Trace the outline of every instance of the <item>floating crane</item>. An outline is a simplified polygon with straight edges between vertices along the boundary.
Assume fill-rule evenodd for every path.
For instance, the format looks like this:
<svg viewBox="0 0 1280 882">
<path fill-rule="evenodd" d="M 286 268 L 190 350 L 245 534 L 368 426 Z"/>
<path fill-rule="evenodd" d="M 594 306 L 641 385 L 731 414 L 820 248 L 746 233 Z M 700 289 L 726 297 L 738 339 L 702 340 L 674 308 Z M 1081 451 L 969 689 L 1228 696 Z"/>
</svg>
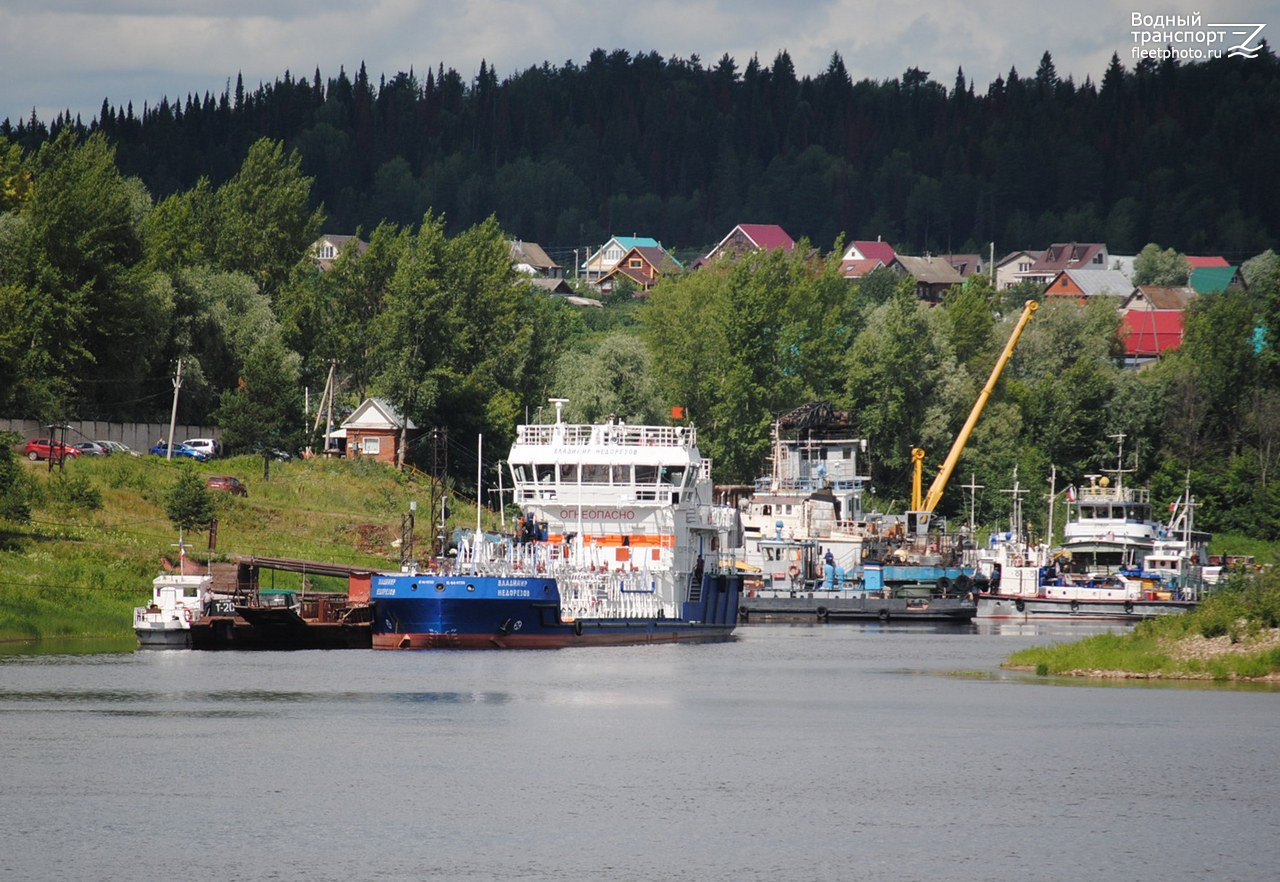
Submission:
<svg viewBox="0 0 1280 882">
<path fill-rule="evenodd" d="M 925 532 L 932 514 L 945 490 L 955 466 L 966 445 L 967 441 L 1011 356 L 1022 333 L 1039 306 L 1035 300 L 1027 300 L 1024 309 L 990 375 L 940 470 L 924 497 L 921 493 L 923 463 L 925 451 L 919 448 L 912 449 L 913 471 L 913 481 L 911 513 L 914 517 L 916 531 Z"/>
</svg>

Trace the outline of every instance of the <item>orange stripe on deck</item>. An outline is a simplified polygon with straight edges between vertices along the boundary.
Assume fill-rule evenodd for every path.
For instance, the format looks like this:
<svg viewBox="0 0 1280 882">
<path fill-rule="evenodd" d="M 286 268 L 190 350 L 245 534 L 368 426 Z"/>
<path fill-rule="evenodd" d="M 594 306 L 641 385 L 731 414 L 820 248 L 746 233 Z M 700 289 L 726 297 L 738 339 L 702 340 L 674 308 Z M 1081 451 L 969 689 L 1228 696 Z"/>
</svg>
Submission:
<svg viewBox="0 0 1280 882">
<path fill-rule="evenodd" d="M 675 534 L 627 534 L 625 538 L 628 540 L 625 544 L 633 548 L 675 548 Z M 624 534 L 604 534 L 584 537 L 583 542 L 588 547 L 594 546 L 603 547 L 624 547 Z M 547 541 L 553 544 L 563 544 L 565 540 L 563 534 L 549 534 Z"/>
</svg>

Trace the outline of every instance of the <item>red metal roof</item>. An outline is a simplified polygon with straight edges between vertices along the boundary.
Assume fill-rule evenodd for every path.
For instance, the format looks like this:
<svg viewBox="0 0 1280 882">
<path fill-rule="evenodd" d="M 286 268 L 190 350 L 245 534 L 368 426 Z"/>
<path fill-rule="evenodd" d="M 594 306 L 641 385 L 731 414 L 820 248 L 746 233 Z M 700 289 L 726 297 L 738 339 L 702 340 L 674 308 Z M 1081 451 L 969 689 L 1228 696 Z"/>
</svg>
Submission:
<svg viewBox="0 0 1280 882">
<path fill-rule="evenodd" d="M 865 241 L 857 240 L 851 243 L 866 259 L 879 259 L 886 267 L 896 258 L 896 252 L 888 242 L 880 241 Z"/>
<path fill-rule="evenodd" d="M 1194 269 L 1205 267 L 1227 267 L 1230 265 L 1223 256 L 1186 256 L 1187 263 Z"/>
<path fill-rule="evenodd" d="M 1182 339 L 1184 327 L 1184 313 L 1179 310 L 1130 310 L 1123 315 L 1121 332 L 1124 337 L 1126 355 L 1131 357 L 1156 356 L 1179 347 Z"/>
<path fill-rule="evenodd" d="M 879 268 L 883 268 L 885 264 L 878 258 L 867 258 L 860 260 L 846 260 L 841 262 L 841 271 L 844 278 L 856 279 L 867 275 Z"/>
<path fill-rule="evenodd" d="M 779 225 L 759 224 L 739 224 L 738 227 L 756 246 L 762 250 L 768 251 L 780 248 L 787 250 L 793 249 L 795 244 L 791 237 Z"/>
</svg>

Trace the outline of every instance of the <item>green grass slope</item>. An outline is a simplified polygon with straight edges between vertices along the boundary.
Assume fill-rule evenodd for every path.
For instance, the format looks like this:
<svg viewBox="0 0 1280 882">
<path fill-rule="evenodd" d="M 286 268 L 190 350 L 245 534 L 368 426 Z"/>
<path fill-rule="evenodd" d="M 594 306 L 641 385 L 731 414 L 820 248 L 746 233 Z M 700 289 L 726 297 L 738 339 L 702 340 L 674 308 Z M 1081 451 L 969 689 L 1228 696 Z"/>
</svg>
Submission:
<svg viewBox="0 0 1280 882">
<path fill-rule="evenodd" d="M 1231 681 L 1280 679 L 1280 572 L 1268 567 L 1260 571 L 1234 574 L 1196 609 L 1185 614 L 1165 616 L 1139 623 L 1131 632 L 1100 634 L 1080 641 L 1026 649 L 1011 655 L 1005 666 L 1034 671 L 1039 674 L 1123 678 Z"/>
<path fill-rule="evenodd" d="M 176 560 L 178 536 L 164 511 L 165 495 L 183 469 L 195 469 L 201 475 L 232 474 L 246 484 L 248 497 L 213 493 L 218 521 L 216 550 L 210 550 L 208 532 L 185 536 L 190 561 L 230 560 L 243 555 L 288 557 L 382 568 L 398 567 L 401 518 L 415 500 L 425 512 L 430 500 L 430 484 L 371 461 L 297 461 L 271 464 L 267 480 L 260 457 L 239 457 L 202 464 L 167 462 L 161 458 L 117 456 L 69 461 L 64 472 L 49 473 L 46 463 L 23 463 L 41 490 L 29 524 L 0 521 L 0 642 L 95 638 L 127 643 L 132 636 L 132 608 L 145 603 L 164 556 Z M 274 573 L 276 587 L 297 587 L 280 583 L 296 576 Z M 418 552 L 423 554 L 424 529 L 418 523 Z M 465 505 L 453 503 L 456 516 L 466 518 Z M 345 584 L 315 586 L 345 589 Z"/>
</svg>

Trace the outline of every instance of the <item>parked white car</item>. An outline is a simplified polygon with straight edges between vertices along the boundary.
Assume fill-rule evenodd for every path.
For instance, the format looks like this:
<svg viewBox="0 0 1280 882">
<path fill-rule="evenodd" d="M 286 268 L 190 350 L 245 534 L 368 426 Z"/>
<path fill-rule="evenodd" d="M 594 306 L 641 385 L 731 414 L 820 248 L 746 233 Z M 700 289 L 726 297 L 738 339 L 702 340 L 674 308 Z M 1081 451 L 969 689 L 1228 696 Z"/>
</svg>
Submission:
<svg viewBox="0 0 1280 882">
<path fill-rule="evenodd" d="M 181 442 L 184 445 L 192 448 L 204 454 L 209 458 L 213 458 L 220 455 L 221 451 L 221 444 L 217 439 L 207 438 L 196 438 L 194 439 L 187 439 Z"/>
<path fill-rule="evenodd" d="M 133 450 L 122 442 L 95 439 L 95 443 L 99 444 L 113 454 L 119 453 L 126 454 L 137 457 L 143 455 L 139 452 Z"/>
</svg>

